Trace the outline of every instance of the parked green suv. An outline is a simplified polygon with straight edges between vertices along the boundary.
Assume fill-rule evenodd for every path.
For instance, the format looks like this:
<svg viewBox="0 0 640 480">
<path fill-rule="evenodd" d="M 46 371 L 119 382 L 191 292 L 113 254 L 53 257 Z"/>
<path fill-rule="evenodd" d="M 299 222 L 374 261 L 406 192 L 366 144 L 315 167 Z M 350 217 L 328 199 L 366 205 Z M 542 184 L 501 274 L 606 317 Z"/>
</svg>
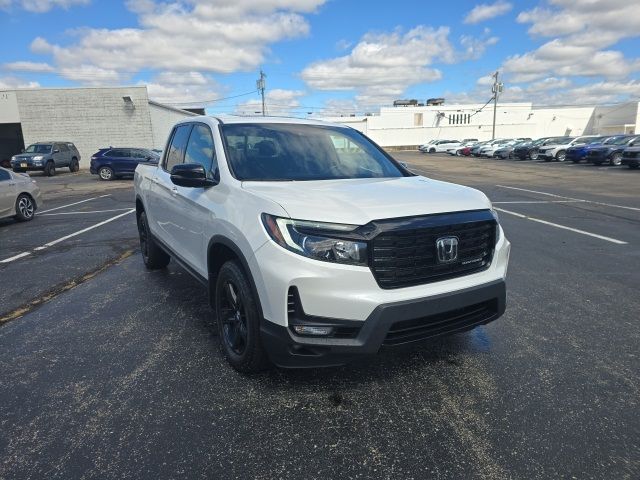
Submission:
<svg viewBox="0 0 640 480">
<path fill-rule="evenodd" d="M 74 144 L 70 142 L 40 142 L 29 145 L 23 153 L 16 155 L 11 158 L 11 166 L 14 172 L 37 171 L 44 171 L 45 175 L 50 176 L 55 175 L 57 168 L 68 168 L 72 172 L 77 172 L 79 169 L 80 155 Z"/>
</svg>

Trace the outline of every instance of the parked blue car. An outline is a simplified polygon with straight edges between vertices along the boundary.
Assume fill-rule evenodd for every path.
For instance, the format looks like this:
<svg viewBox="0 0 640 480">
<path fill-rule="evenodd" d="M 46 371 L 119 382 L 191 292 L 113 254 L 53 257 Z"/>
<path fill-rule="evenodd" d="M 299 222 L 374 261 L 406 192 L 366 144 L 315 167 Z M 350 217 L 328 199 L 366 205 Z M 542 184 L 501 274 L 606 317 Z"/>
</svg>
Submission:
<svg viewBox="0 0 640 480">
<path fill-rule="evenodd" d="M 118 147 L 109 147 L 101 149 L 91 157 L 90 168 L 90 173 L 98 175 L 101 180 L 107 181 L 124 176 L 132 176 L 138 164 L 157 164 L 159 160 L 159 154 L 149 149 Z"/>
<path fill-rule="evenodd" d="M 623 135 L 613 135 L 615 136 L 610 136 L 594 138 L 591 142 L 585 145 L 576 145 L 575 147 L 571 147 L 567 148 L 567 154 L 566 159 L 570 160 L 574 163 L 579 163 L 586 158 L 588 154 L 591 149 L 607 145 L 612 142 L 618 138 L 625 136 Z"/>
</svg>

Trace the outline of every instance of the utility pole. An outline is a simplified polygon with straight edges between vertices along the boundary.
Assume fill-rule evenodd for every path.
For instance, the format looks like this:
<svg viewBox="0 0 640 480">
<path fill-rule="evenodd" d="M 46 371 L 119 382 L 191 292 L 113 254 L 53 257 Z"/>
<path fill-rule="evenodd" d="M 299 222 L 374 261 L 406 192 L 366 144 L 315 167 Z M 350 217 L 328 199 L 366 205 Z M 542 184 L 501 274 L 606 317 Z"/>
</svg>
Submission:
<svg viewBox="0 0 640 480">
<path fill-rule="evenodd" d="M 265 92 L 266 82 L 265 80 L 266 76 L 262 70 L 261 68 L 260 73 L 260 77 L 256 82 L 257 90 L 259 90 L 261 94 L 262 102 L 262 115 L 264 116 L 266 115 L 265 102 Z"/>
<path fill-rule="evenodd" d="M 496 123 L 497 108 L 498 96 L 502 92 L 503 88 L 503 83 L 499 83 L 499 71 L 497 71 L 492 75 L 494 78 L 494 83 L 492 87 L 493 97 L 494 102 L 493 123 L 492 136 L 492 140 L 495 139 Z"/>
</svg>

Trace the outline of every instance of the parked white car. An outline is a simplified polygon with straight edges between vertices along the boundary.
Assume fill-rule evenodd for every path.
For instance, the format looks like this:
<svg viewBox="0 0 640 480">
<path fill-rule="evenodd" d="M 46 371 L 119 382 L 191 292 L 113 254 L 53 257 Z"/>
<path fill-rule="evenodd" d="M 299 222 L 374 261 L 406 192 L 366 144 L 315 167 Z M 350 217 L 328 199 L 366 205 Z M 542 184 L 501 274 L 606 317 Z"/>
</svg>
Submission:
<svg viewBox="0 0 640 480">
<path fill-rule="evenodd" d="M 429 146 L 427 153 L 442 153 L 446 151 L 451 148 L 458 148 L 462 146 L 462 142 L 455 140 L 438 140 Z"/>
<path fill-rule="evenodd" d="M 429 149 L 429 148 L 433 143 L 438 141 L 437 139 L 433 139 L 423 144 L 418 147 L 418 150 L 424 153 L 426 153 Z"/>
<path fill-rule="evenodd" d="M 40 190 L 35 180 L 31 179 L 27 173 L 16 173 L 4 168 L 0 167 L 0 218 L 13 217 L 19 221 L 28 221 L 33 219 L 36 211 L 42 204 Z"/>
<path fill-rule="evenodd" d="M 516 144 L 519 141 L 515 140 L 506 140 L 508 141 L 502 140 L 504 141 L 497 142 L 482 148 L 480 151 L 480 156 L 486 157 L 490 158 L 494 156 L 495 151 L 502 148 Z"/>
<path fill-rule="evenodd" d="M 288 367 L 340 365 L 381 349 L 464 331 L 497 319 L 505 310 L 505 279 L 510 248 L 487 196 L 478 190 L 414 175 L 358 131 L 343 125 L 285 118 L 251 117 L 191 117 L 174 126 L 159 166 L 138 166 L 135 173 L 136 210 L 142 257 L 148 269 L 164 268 L 173 259 L 207 287 L 217 323 L 222 352 L 233 367 L 246 373 L 259 370 L 271 363 Z"/>
<path fill-rule="evenodd" d="M 588 144 L 594 139 L 598 137 L 597 135 L 586 135 L 588 136 L 570 137 L 560 137 L 556 143 L 539 147 L 538 152 L 538 158 L 543 159 L 547 162 L 553 161 L 553 160 L 561 162 L 565 161 L 566 157 L 566 150 L 571 147 L 575 146 Z"/>
</svg>

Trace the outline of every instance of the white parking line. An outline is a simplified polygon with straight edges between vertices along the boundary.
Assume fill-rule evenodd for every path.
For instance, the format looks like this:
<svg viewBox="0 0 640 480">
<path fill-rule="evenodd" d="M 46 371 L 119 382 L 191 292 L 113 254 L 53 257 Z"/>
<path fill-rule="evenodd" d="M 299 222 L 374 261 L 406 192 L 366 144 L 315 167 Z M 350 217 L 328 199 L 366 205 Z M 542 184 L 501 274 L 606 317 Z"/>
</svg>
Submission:
<svg viewBox="0 0 640 480">
<path fill-rule="evenodd" d="M 37 214 L 41 215 L 48 212 L 54 211 L 65 208 L 83 203 L 94 200 L 96 199 L 105 197 L 110 196 L 109 194 L 105 194 L 97 197 L 94 197 L 80 201 L 73 203 L 57 207 L 39 212 Z"/>
<path fill-rule="evenodd" d="M 55 245 L 64 241 L 87 232 L 101 226 L 116 220 L 131 213 L 135 212 L 135 208 L 133 209 L 129 209 L 125 212 L 93 225 L 78 231 L 52 241 L 45 244 L 39 247 L 34 248 L 33 251 L 40 251 Z M 0 263 L 8 263 L 29 255 L 33 252 L 22 252 L 22 253 L 0 261 Z"/>
<path fill-rule="evenodd" d="M 492 202 L 492 204 L 545 204 L 566 203 L 579 203 L 586 202 L 583 200 L 557 200 L 551 201 L 504 201 Z"/>
<path fill-rule="evenodd" d="M 636 211 L 640 211 L 640 208 L 619 205 L 602 202 L 581 199 L 559 195 L 551 193 L 532 190 L 516 187 L 507 186 L 503 185 L 496 185 L 496 187 L 527 192 L 532 193 L 570 200 L 579 201 L 599 205 L 611 207 L 631 210 Z"/>
<path fill-rule="evenodd" d="M 578 229 L 532 217 L 519 213 L 499 208 L 495 208 L 495 210 L 521 218 L 562 229 L 574 232 L 580 234 L 596 238 L 610 242 L 616 244 L 622 245 L 629 244 L 627 242 L 604 236 Z"/>
<path fill-rule="evenodd" d="M 67 212 L 50 213 L 40 214 L 43 216 L 49 216 L 68 215 L 89 214 L 113 212 L 129 210 L 129 208 L 121 208 L 119 209 L 100 210 L 92 211 Z"/>
<path fill-rule="evenodd" d="M 30 255 L 30 252 L 23 252 L 19 254 L 9 258 L 2 260 L 0 260 L 0 263 L 8 263 L 10 262 L 24 257 Z"/>
</svg>

